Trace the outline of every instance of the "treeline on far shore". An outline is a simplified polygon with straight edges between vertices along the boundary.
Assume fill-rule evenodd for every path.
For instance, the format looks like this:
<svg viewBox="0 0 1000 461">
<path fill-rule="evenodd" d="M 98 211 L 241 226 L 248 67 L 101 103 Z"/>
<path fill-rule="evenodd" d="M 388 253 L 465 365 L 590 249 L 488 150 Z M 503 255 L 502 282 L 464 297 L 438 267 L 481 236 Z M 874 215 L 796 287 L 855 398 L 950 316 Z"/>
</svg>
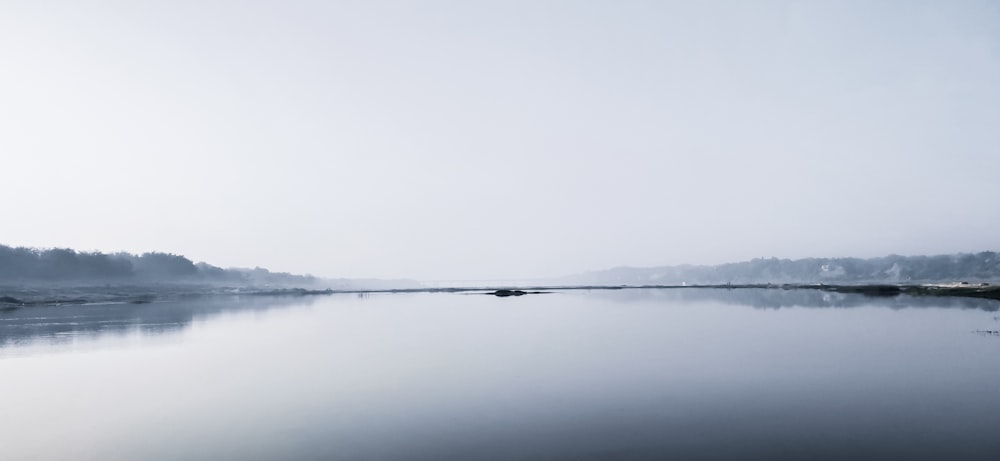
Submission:
<svg viewBox="0 0 1000 461">
<path fill-rule="evenodd" d="M 893 255 L 875 258 L 812 258 L 796 259 L 760 258 L 747 261 L 708 266 L 683 265 L 640 268 L 622 267 L 586 273 L 564 278 L 561 282 L 575 284 L 641 285 L 648 284 L 674 285 L 689 284 L 733 284 L 800 283 L 854 284 L 903 284 L 949 282 L 1000 282 L 1000 254 L 991 250 L 977 253 L 909 256 Z"/>
<path fill-rule="evenodd" d="M 259 267 L 252 269 L 226 269 L 202 262 L 195 263 L 184 256 L 159 252 L 148 252 L 143 254 L 86 252 L 63 248 L 41 249 L 0 245 L 0 283 L 66 282 L 121 283 L 213 283 L 239 285 L 271 285 L 311 287 L 322 281 L 314 276 L 274 272 Z"/>
</svg>

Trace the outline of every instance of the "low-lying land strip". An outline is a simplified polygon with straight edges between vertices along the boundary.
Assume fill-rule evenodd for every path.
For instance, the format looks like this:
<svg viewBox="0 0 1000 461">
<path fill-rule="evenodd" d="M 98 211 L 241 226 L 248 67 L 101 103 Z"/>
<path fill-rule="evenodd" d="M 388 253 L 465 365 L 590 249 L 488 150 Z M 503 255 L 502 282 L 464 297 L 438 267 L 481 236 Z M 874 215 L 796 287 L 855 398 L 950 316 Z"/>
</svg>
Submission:
<svg viewBox="0 0 1000 461">
<path fill-rule="evenodd" d="M 933 284 L 911 285 L 874 284 L 854 285 L 801 284 L 725 284 L 721 285 L 627 285 L 612 286 L 594 285 L 510 287 L 461 287 L 411 288 L 368 290 L 312 290 L 297 288 L 244 288 L 174 285 L 70 287 L 0 287 L 0 309 L 11 309 L 41 305 L 72 305 L 120 303 L 139 304 L 203 296 L 301 296 L 355 293 L 477 293 L 503 297 L 547 293 L 555 291 L 587 290 L 668 289 L 675 290 L 724 289 L 812 290 L 880 297 L 890 297 L 899 295 L 982 298 L 1000 300 L 1000 287 L 986 284 Z"/>
</svg>

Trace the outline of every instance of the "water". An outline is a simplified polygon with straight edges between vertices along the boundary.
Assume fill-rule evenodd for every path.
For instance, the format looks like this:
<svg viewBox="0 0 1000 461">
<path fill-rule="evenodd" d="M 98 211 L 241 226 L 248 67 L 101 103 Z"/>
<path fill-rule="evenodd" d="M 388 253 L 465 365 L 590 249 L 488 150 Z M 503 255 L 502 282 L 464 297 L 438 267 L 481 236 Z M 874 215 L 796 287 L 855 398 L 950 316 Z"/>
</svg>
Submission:
<svg viewBox="0 0 1000 461">
<path fill-rule="evenodd" d="M 1000 337 L 982 331 L 1000 329 L 996 301 L 897 297 L 883 299 L 808 291 L 687 289 L 564 292 L 508 298 L 452 293 L 347 295 L 295 298 L 202 298 L 178 303 L 24 308 L 0 313 L 0 459 L 331 459 L 335 460 L 562 459 L 998 459 L 1000 449 Z"/>
</svg>

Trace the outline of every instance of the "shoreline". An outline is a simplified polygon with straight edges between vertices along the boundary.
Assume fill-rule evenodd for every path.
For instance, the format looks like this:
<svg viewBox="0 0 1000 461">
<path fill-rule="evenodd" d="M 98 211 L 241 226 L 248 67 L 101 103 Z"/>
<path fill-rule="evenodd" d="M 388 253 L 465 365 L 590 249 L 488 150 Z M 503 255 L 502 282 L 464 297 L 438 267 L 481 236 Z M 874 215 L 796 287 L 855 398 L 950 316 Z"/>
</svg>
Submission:
<svg viewBox="0 0 1000 461">
<path fill-rule="evenodd" d="M 917 296 L 974 298 L 1000 300 L 1000 285 L 978 284 L 859 284 L 855 285 L 841 284 L 712 284 L 708 285 L 565 285 L 452 287 L 427 287 L 413 288 L 338 290 L 330 289 L 228 287 L 155 285 L 52 287 L 37 286 L 27 287 L 0 287 L 0 311 L 37 306 L 60 306 L 106 304 L 143 304 L 213 296 L 237 297 L 242 296 L 309 296 L 342 294 L 443 293 L 483 294 L 501 297 L 541 294 L 563 291 L 660 289 L 665 290 L 736 289 L 787 290 L 813 290 L 884 298 L 902 295 Z"/>
</svg>

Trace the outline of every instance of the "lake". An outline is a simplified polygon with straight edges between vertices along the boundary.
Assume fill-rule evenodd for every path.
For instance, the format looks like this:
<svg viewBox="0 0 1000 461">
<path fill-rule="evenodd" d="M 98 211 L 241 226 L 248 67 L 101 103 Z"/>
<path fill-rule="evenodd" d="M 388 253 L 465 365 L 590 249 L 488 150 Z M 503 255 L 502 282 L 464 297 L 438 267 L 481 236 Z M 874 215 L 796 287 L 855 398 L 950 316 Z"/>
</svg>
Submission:
<svg viewBox="0 0 1000 461">
<path fill-rule="evenodd" d="M 1000 301 L 906 296 L 875 298 L 810 290 L 627 289 L 567 291 L 507 298 L 464 293 L 351 294 L 305 297 L 209 297 L 165 303 L 28 307 L 0 312 L 0 459 L 190 460 L 195 459 L 461 460 L 748 459 L 1000 459 L 1000 335 Z"/>
</svg>

